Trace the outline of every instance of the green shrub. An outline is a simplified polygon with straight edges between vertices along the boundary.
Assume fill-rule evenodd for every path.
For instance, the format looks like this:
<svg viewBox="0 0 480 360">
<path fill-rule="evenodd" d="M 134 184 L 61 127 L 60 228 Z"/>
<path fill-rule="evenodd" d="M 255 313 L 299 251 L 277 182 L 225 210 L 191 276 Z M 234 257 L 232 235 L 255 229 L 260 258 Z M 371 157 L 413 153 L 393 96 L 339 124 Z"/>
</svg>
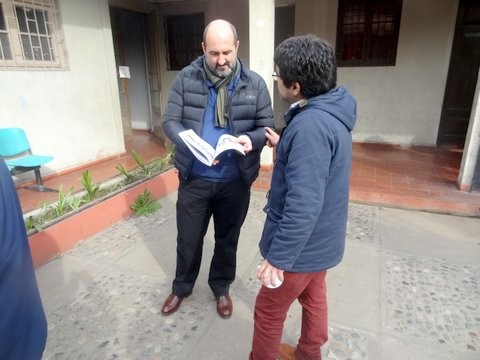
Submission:
<svg viewBox="0 0 480 360">
<path fill-rule="evenodd" d="M 159 209 L 160 205 L 152 196 L 152 195 L 146 188 L 135 200 L 135 202 L 130 206 L 137 216 L 147 216 L 155 212 Z"/>
<path fill-rule="evenodd" d="M 83 196 L 74 196 L 71 189 L 66 195 L 63 191 L 63 189 L 60 185 L 57 200 L 53 203 L 44 203 L 41 210 L 38 214 L 30 216 L 24 219 L 26 229 L 39 231 L 47 224 L 55 219 L 80 208 L 84 205 L 96 199 L 99 199 L 124 187 L 134 182 L 143 178 L 147 178 L 162 172 L 171 162 L 173 155 L 173 147 L 168 147 L 166 155 L 162 158 L 155 158 L 148 162 L 145 162 L 140 155 L 133 149 L 132 156 L 139 167 L 130 171 L 120 164 L 115 167 L 121 174 L 125 176 L 124 180 L 109 186 L 102 186 L 93 183 L 89 170 L 82 173 L 82 179 L 80 180 L 85 192 Z M 151 193 L 145 190 L 136 200 L 131 206 L 137 215 L 147 215 L 156 211 L 161 205 L 151 197 Z"/>
<path fill-rule="evenodd" d="M 98 184 L 94 184 L 91 177 L 89 170 L 87 170 L 82 173 L 82 177 L 81 182 L 86 193 L 85 192 L 84 198 L 86 202 L 92 201 L 96 198 L 98 193 L 100 189 L 100 187 Z"/>
</svg>

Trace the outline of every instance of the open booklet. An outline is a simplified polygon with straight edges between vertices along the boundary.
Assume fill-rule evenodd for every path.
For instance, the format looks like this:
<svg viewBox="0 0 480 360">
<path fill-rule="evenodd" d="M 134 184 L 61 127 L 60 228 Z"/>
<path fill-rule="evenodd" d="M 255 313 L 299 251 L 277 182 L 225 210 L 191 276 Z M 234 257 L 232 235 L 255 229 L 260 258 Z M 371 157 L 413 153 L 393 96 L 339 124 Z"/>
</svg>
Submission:
<svg viewBox="0 0 480 360">
<path fill-rule="evenodd" d="M 179 132 L 179 135 L 197 159 L 208 166 L 211 166 L 214 160 L 223 152 L 229 150 L 234 150 L 244 155 L 243 145 L 235 141 L 236 138 L 232 135 L 226 134 L 221 135 L 215 149 L 208 143 L 202 139 L 191 129 Z"/>
</svg>

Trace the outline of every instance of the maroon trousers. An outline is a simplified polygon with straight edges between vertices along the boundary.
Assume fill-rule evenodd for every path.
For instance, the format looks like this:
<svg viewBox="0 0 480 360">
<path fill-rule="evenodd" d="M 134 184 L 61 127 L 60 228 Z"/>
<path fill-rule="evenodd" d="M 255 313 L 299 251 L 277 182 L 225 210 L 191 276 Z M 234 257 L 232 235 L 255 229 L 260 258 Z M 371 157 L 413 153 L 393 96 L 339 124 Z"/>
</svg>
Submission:
<svg viewBox="0 0 480 360">
<path fill-rule="evenodd" d="M 298 273 L 284 272 L 284 282 L 279 288 L 272 289 L 262 286 L 257 296 L 254 314 L 254 329 L 252 347 L 249 360 L 274 360 L 278 358 L 284 323 L 291 304 L 297 299 L 302 307 L 302 319 L 301 332 L 295 355 L 295 360 L 316 360 L 321 359 L 320 347 L 328 340 L 328 323 L 326 289 L 325 277 L 326 271 L 312 273 Z"/>
</svg>

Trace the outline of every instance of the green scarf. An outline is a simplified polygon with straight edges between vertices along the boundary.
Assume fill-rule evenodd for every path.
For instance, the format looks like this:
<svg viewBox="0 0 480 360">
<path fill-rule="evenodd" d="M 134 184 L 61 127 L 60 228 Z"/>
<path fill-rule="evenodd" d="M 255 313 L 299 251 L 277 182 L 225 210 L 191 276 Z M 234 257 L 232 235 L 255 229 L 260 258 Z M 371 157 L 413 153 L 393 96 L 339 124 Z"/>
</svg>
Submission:
<svg viewBox="0 0 480 360">
<path fill-rule="evenodd" d="M 203 65 L 204 69 L 206 73 L 207 77 L 212 83 L 217 91 L 216 107 L 215 116 L 215 126 L 218 127 L 225 128 L 228 123 L 228 114 L 226 110 L 227 99 L 228 95 L 227 90 L 227 86 L 230 82 L 233 79 L 237 76 L 240 71 L 241 66 L 237 58 L 235 64 L 230 74 L 226 77 L 218 77 L 208 66 L 204 58 Z"/>
</svg>

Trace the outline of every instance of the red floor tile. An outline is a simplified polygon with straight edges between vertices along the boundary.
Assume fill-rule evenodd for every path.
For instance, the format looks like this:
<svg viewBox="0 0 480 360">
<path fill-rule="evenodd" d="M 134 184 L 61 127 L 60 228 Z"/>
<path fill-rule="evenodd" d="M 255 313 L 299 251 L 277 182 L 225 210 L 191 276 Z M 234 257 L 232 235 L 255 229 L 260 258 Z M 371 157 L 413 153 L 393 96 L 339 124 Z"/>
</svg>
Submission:
<svg viewBox="0 0 480 360">
<path fill-rule="evenodd" d="M 420 210 L 480 217 L 480 192 L 463 192 L 457 189 L 456 181 L 463 153 L 457 149 L 449 149 L 426 147 L 403 148 L 391 145 L 364 143 L 354 143 L 353 148 L 353 157 L 350 186 L 350 201 Z M 45 180 L 45 186 L 58 188 L 62 184 L 64 191 L 81 189 L 80 179 L 83 171 L 90 170 L 95 183 L 120 175 L 114 166 L 121 164 L 130 170 L 136 166 L 130 153 L 133 148 L 146 160 L 163 155 L 165 150 L 161 142 L 147 131 L 134 131 L 133 142 L 129 144 L 127 153 L 110 160 L 90 165 L 65 174 L 50 177 Z M 55 200 L 57 195 L 53 193 L 40 193 L 20 188 L 18 190 L 22 207 L 25 212 L 41 206 L 42 202 Z M 259 190 L 268 190 L 271 173 L 268 169 L 262 172 L 252 188 Z"/>
<path fill-rule="evenodd" d="M 137 166 L 131 154 L 132 149 L 139 153 L 144 161 L 164 155 L 166 151 L 165 148 L 159 140 L 147 131 L 142 131 L 134 130 L 133 141 L 126 146 L 126 152 L 123 154 L 108 160 L 87 165 L 69 172 L 58 175 L 48 176 L 44 178 L 44 185 L 49 188 L 58 189 L 62 186 L 63 193 L 66 193 L 71 190 L 74 192 L 83 189 L 81 182 L 82 173 L 87 170 L 90 172 L 93 182 L 98 183 L 108 180 L 120 175 L 120 173 L 115 167 L 120 164 L 128 170 L 132 170 Z M 55 202 L 58 197 L 57 193 L 49 192 L 38 192 L 26 189 L 22 187 L 17 187 L 18 194 L 23 212 L 25 213 L 40 207 L 46 202 L 50 203 Z"/>
</svg>

